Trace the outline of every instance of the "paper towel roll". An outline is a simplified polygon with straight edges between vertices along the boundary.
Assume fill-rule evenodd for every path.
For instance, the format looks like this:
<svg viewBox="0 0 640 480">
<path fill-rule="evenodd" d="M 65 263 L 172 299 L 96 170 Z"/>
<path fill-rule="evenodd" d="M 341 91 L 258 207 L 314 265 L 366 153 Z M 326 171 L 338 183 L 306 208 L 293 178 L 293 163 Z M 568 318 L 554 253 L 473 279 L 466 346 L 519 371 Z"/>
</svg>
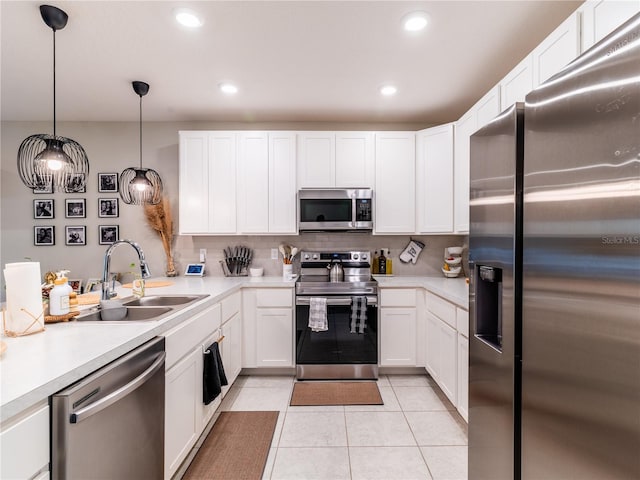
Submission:
<svg viewBox="0 0 640 480">
<path fill-rule="evenodd" d="M 8 335 L 22 335 L 41 331 L 44 327 L 44 316 L 42 302 L 41 277 L 39 262 L 18 262 L 5 265 L 4 273 L 6 288 L 5 330 Z"/>
</svg>

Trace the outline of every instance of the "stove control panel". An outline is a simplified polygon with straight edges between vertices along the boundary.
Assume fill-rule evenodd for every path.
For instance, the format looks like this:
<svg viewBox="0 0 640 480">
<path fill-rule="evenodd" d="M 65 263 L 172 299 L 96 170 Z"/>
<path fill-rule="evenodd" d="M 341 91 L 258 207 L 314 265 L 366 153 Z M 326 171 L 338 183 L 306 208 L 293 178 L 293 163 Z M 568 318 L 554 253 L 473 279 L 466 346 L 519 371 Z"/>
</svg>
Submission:
<svg viewBox="0 0 640 480">
<path fill-rule="evenodd" d="M 327 264 L 334 260 L 339 260 L 343 263 L 369 263 L 371 256 L 369 251 L 354 251 L 332 252 L 310 252 L 304 251 L 300 253 L 303 263 L 320 263 Z"/>
</svg>

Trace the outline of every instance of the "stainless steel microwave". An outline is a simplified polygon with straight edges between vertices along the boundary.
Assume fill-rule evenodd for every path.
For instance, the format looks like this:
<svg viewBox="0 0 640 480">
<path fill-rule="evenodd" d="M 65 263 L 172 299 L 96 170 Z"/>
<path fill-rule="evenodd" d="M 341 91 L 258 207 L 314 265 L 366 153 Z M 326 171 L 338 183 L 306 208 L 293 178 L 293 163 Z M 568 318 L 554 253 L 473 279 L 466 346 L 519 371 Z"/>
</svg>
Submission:
<svg viewBox="0 0 640 480">
<path fill-rule="evenodd" d="M 373 195 L 372 190 L 367 188 L 359 189 L 317 189 L 301 189 L 298 193 L 298 199 L 299 231 L 371 231 L 373 227 Z"/>
</svg>

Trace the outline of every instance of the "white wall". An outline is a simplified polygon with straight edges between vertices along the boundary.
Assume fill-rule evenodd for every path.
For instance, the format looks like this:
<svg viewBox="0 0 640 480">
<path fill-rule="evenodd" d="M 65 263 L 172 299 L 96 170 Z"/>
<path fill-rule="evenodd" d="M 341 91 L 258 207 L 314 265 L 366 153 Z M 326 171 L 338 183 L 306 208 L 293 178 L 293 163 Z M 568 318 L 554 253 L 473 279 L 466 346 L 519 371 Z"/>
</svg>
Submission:
<svg viewBox="0 0 640 480">
<path fill-rule="evenodd" d="M 17 150 L 22 140 L 31 134 L 51 132 L 51 123 L 2 122 L 0 233 L 0 264 L 30 259 L 41 262 L 42 273 L 63 268 L 71 270 L 70 278 L 101 277 L 103 256 L 107 247 L 98 243 L 98 225 L 118 224 L 120 228 L 120 237 L 135 240 L 143 247 L 154 276 L 162 276 L 165 270 L 165 257 L 159 237 L 147 226 L 141 207 L 121 203 L 118 219 L 98 218 L 98 198 L 116 198 L 118 194 L 98 193 L 97 173 L 120 172 L 139 163 L 138 122 L 64 122 L 58 124 L 58 134 L 72 138 L 80 143 L 88 154 L 91 168 L 86 194 L 34 194 L 21 183 L 16 168 Z M 270 260 L 270 249 L 284 242 L 303 248 L 364 248 L 374 250 L 382 247 L 391 248 L 396 273 L 438 275 L 444 246 L 466 244 L 466 237 L 445 236 L 419 237 L 428 244 L 417 265 L 401 265 L 397 257 L 410 238 L 402 236 L 374 236 L 367 234 L 306 234 L 292 237 L 175 237 L 175 259 L 181 274 L 186 263 L 197 261 L 200 247 L 208 249 L 207 268 L 211 275 L 222 275 L 218 261 L 222 256 L 222 247 L 243 244 L 255 250 L 254 265 L 263 266 L 267 274 L 280 274 L 280 262 Z M 289 129 L 306 130 L 329 129 L 380 130 L 399 129 L 418 130 L 425 125 L 404 125 L 274 124 L 264 125 L 226 124 L 222 126 L 209 123 L 181 122 L 144 123 L 143 165 L 157 170 L 162 177 L 166 193 L 170 199 L 177 231 L 178 147 L 178 131 L 190 129 Z M 85 225 L 87 229 L 87 246 L 66 246 L 64 240 L 64 225 Z M 55 218 L 51 220 L 33 220 L 33 199 L 53 198 L 55 202 Z M 56 236 L 55 246 L 33 246 L 33 229 L 34 225 L 54 225 Z M 64 213 L 64 198 L 86 198 L 87 216 L 81 219 L 66 219 Z M 112 269 L 117 272 L 131 271 L 129 264 L 137 258 L 132 250 L 122 245 L 112 257 Z"/>
</svg>

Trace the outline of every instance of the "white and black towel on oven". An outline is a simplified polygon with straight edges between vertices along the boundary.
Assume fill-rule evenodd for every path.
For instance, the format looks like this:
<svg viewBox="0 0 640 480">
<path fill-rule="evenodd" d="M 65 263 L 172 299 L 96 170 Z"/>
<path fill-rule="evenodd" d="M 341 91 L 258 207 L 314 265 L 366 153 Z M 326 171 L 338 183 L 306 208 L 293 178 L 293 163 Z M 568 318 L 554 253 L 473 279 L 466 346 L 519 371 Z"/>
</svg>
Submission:
<svg viewBox="0 0 640 480">
<path fill-rule="evenodd" d="M 204 364 L 203 373 L 203 401 L 206 406 L 213 401 L 221 392 L 222 386 L 228 385 L 220 353 L 218 342 L 213 342 L 207 349 L 203 355 Z"/>
<path fill-rule="evenodd" d="M 314 332 L 328 331 L 327 310 L 327 299 L 323 297 L 311 297 L 309 301 L 309 316 L 308 327 Z"/>
<path fill-rule="evenodd" d="M 356 327 L 357 329 L 357 333 L 363 333 L 366 326 L 367 314 L 367 300 L 366 296 L 353 296 L 351 299 L 351 314 L 350 333 L 356 333 Z"/>
</svg>

